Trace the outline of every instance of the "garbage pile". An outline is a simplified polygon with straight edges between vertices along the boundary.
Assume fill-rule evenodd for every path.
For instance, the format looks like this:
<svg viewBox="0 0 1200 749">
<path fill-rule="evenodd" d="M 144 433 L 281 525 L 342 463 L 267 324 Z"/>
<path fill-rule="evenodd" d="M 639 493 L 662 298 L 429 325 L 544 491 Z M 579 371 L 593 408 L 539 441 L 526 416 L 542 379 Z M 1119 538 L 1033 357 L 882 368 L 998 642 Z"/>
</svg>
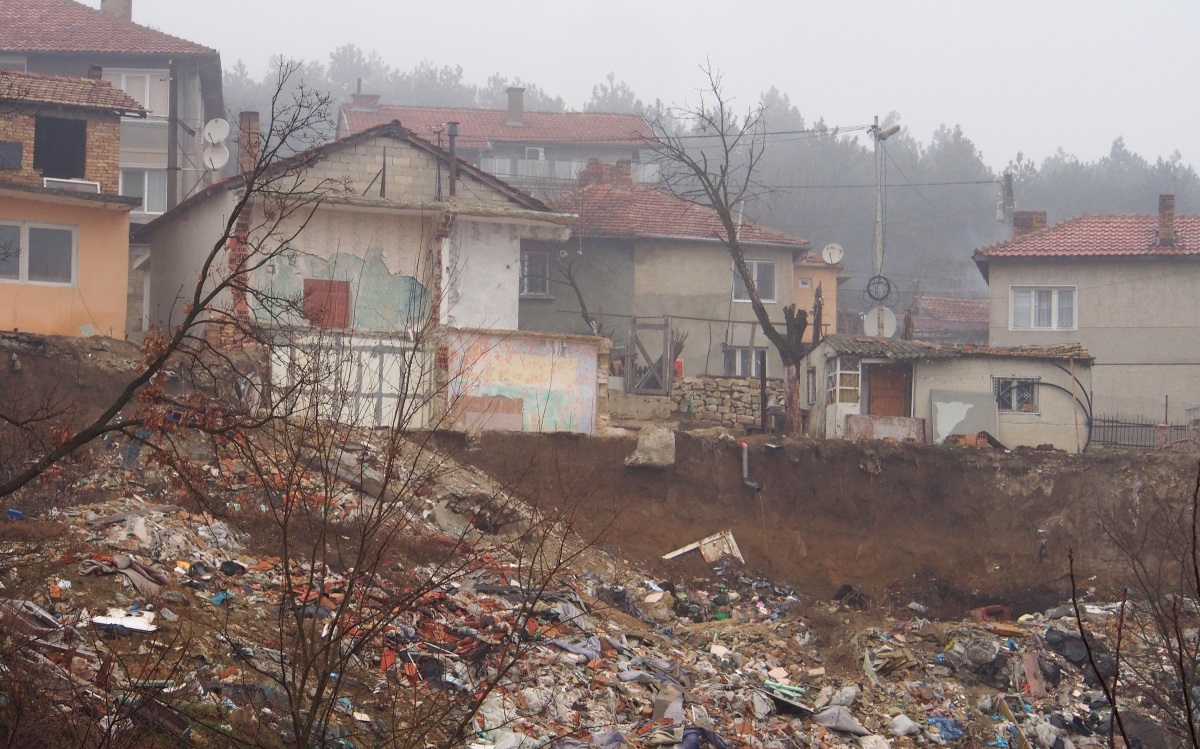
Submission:
<svg viewBox="0 0 1200 749">
<path fill-rule="evenodd" d="M 357 579 L 353 573 L 250 552 L 247 536 L 231 521 L 132 495 L 54 513 L 70 526 L 79 550 L 62 556 L 52 577 L 33 596 L 0 600 L 0 629 L 22 643 L 26 659 L 64 683 L 83 688 L 98 715 L 134 699 L 132 718 L 185 742 L 215 725 L 225 731 L 250 724 L 291 742 L 286 673 L 297 665 L 279 630 L 279 621 L 322 622 L 336 618 L 368 633 L 346 639 L 354 653 L 346 672 L 327 675 L 346 684 L 326 726 L 326 741 L 364 748 L 396 727 L 395 693 L 458 703 L 470 722 L 469 743 L 473 749 L 668 747 L 814 749 L 853 744 L 865 749 L 907 746 L 986 746 L 1014 749 L 1070 749 L 1107 744 L 1111 713 L 1098 684 L 1113 673 L 1103 616 L 1086 644 L 1075 625 L 1073 608 L 1003 622 L 1004 607 L 982 609 L 958 622 L 931 621 L 918 603 L 894 617 L 811 599 L 727 556 L 717 561 L 706 578 L 665 580 L 593 550 L 537 591 L 523 584 L 517 550 L 489 534 L 513 521 L 510 513 L 484 513 L 493 491 L 486 478 L 461 468 L 419 495 L 425 509 L 411 531 L 449 550 L 469 535 L 475 540 L 470 569 L 420 593 L 399 613 L 388 608 L 412 579 L 438 579 L 434 563 L 410 563 L 394 578 Z M 1146 749 L 1166 749 L 1159 715 L 1137 705 Z M 340 507 L 349 514 L 373 499 L 348 485 Z M 143 666 L 171 653 L 176 664 L 168 679 Z M 352 597 L 354 611 L 343 615 L 352 583 L 369 594 Z M 1120 694 L 1136 706 L 1138 696 L 1127 688 Z"/>
</svg>

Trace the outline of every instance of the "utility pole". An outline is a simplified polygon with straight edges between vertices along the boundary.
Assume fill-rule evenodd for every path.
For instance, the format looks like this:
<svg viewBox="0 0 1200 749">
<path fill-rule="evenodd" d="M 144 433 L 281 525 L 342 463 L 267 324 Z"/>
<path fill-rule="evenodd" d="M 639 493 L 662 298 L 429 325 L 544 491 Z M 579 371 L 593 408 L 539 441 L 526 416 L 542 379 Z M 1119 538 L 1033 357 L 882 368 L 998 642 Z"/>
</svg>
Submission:
<svg viewBox="0 0 1200 749">
<path fill-rule="evenodd" d="M 873 135 L 875 148 L 876 184 L 877 211 L 875 225 L 875 274 L 876 278 L 882 277 L 883 255 L 883 241 L 884 237 L 883 228 L 884 214 L 883 191 L 884 187 L 883 180 L 884 169 L 883 164 L 883 142 L 901 129 L 897 123 L 881 130 L 878 116 L 875 116 L 871 131 Z M 884 337 L 884 299 L 881 294 L 876 305 L 877 329 L 876 336 Z"/>
</svg>

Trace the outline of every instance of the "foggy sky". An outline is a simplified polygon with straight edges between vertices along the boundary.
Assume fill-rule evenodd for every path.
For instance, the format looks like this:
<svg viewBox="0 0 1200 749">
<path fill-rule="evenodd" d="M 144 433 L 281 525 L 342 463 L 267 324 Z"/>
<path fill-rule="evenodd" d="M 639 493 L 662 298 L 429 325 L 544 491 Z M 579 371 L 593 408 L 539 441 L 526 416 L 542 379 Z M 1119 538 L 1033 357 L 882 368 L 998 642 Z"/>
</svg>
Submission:
<svg viewBox="0 0 1200 749">
<path fill-rule="evenodd" d="M 611 70 L 644 100 L 689 101 L 703 81 L 699 66 L 707 59 L 725 74 L 727 88 L 746 106 L 772 84 L 788 94 L 810 122 L 820 116 L 832 125 L 860 125 L 896 110 L 912 135 L 925 142 L 939 124 L 961 124 L 991 167 L 1001 167 L 1020 150 L 1039 161 L 1059 147 L 1087 161 L 1108 153 L 1114 137 L 1124 136 L 1128 148 L 1150 159 L 1179 150 L 1188 164 L 1197 162 L 1195 62 L 1187 56 L 1200 25 L 1200 3 L 1183 0 L 1136 2 L 1057 0 L 986 2 L 979 0 L 731 2 L 660 0 L 580 2 L 452 0 L 447 2 L 387 0 L 134 0 L 134 21 L 220 49 L 226 68 L 242 58 L 256 78 L 265 72 L 272 53 L 325 62 L 330 51 L 346 42 L 379 52 L 390 65 L 406 70 L 425 58 L 436 64 L 461 64 L 468 82 L 483 84 L 492 72 L 533 82 L 577 109 Z"/>
</svg>

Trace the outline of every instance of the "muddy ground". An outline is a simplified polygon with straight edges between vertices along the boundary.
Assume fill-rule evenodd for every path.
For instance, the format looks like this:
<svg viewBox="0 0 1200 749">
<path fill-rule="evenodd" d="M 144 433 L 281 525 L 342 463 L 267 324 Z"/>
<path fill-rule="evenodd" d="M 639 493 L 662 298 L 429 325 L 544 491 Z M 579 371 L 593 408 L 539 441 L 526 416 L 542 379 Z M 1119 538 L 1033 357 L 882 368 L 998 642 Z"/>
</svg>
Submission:
<svg viewBox="0 0 1200 749">
<path fill-rule="evenodd" d="M 1106 519 L 1120 517 L 1123 507 L 1190 498 L 1198 458 L 1174 453 L 1097 451 L 1080 457 L 1058 452 L 1021 451 L 1009 453 L 987 449 L 874 442 L 798 441 L 771 448 L 766 438 L 751 439 L 750 479 L 763 485 L 760 493 L 742 485 L 740 452 L 734 442 L 709 436 L 677 435 L 676 465 L 666 469 L 625 467 L 636 439 L 489 433 L 463 452 L 465 459 L 542 502 L 571 505 L 580 531 L 667 575 L 701 574 L 708 568 L 696 552 L 666 563 L 659 556 L 717 531 L 732 530 L 749 567 L 814 595 L 829 596 L 845 583 L 901 606 L 915 599 L 945 616 L 961 616 L 966 607 L 995 603 L 1010 604 L 1018 614 L 1056 604 L 1070 593 L 1068 550 L 1074 548 L 1080 587 L 1117 588 L 1122 564 L 1105 537 Z"/>
</svg>

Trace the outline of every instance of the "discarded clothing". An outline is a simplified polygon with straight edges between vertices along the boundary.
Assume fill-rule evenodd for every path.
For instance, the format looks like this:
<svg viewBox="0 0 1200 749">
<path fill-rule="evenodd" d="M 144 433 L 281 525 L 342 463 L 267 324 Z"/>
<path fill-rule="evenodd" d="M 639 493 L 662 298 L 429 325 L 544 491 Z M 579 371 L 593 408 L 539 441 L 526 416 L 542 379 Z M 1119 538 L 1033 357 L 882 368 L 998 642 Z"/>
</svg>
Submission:
<svg viewBox="0 0 1200 749">
<path fill-rule="evenodd" d="M 104 575 L 122 573 L 136 589 L 146 598 L 152 598 L 158 596 L 169 581 L 166 573 L 146 566 L 126 555 L 114 555 L 111 562 L 105 559 L 86 559 L 80 562 L 79 570 L 82 575 Z"/>
</svg>

